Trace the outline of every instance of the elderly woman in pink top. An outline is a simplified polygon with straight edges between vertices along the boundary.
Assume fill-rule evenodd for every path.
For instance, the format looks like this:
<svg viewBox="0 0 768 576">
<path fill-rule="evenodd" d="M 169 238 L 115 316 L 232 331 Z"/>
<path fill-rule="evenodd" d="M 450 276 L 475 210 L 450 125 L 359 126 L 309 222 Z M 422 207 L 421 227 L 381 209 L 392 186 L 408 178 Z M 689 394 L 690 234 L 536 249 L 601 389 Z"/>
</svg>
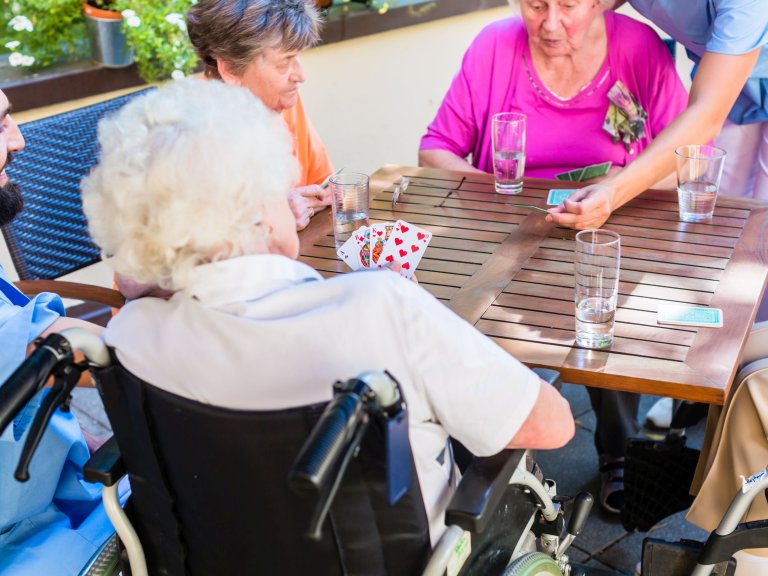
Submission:
<svg viewBox="0 0 768 576">
<path fill-rule="evenodd" d="M 615 171 L 627 165 L 687 106 L 687 94 L 675 70 L 669 51 L 654 31 L 646 25 L 607 10 L 599 0 L 520 0 L 521 17 L 512 17 L 491 24 L 482 31 L 470 46 L 437 114 L 421 141 L 419 156 L 420 165 L 469 172 L 492 172 L 491 117 L 498 112 L 518 112 L 527 115 L 526 177 L 553 178 L 556 174 L 610 161 Z M 623 459 L 627 439 L 639 432 L 636 417 L 639 395 L 606 390 L 588 389 L 597 418 L 595 441 L 603 475 L 600 502 L 608 512 L 619 513 L 623 503 Z"/>
<path fill-rule="evenodd" d="M 470 46 L 437 114 L 420 143 L 419 165 L 464 171 L 492 173 L 491 117 L 498 112 L 519 112 L 527 115 L 526 177 L 552 178 L 558 173 L 610 161 L 614 167 L 622 167 L 631 162 L 648 143 L 686 107 L 687 94 L 676 72 L 669 51 L 654 31 L 644 24 L 607 10 L 599 0 L 520 0 L 521 17 L 512 17 L 491 24 L 482 31 Z"/>
</svg>

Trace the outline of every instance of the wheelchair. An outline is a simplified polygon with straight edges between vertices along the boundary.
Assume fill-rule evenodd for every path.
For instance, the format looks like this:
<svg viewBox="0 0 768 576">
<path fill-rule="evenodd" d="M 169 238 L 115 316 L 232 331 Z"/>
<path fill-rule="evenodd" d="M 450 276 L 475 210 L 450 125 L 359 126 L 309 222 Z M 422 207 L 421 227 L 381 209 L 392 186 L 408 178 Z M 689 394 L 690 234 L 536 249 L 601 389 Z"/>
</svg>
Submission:
<svg viewBox="0 0 768 576">
<path fill-rule="evenodd" d="M 84 471 L 87 480 L 104 483 L 104 503 L 119 538 L 111 539 L 81 574 L 247 574 L 481 574 L 574 576 L 590 573 L 570 562 L 566 552 L 586 522 L 593 498 L 585 492 L 570 500 L 556 496 L 556 483 L 542 479 L 521 450 L 508 450 L 489 458 L 474 458 L 466 469 L 445 513 L 446 531 L 433 549 L 407 434 L 407 411 L 395 379 L 387 373 L 366 373 L 335 385 L 331 403 L 274 412 L 237 411 L 203 404 L 154 388 L 123 368 L 99 337 L 76 328 L 48 336 L 0 389 L 0 431 L 53 373 L 55 382 L 36 416 L 15 476 L 24 479 L 34 451 L 52 411 L 65 404 L 82 370 L 91 369 L 115 434 L 89 461 Z M 128 472 L 132 494 L 124 512 L 117 500 L 117 482 Z M 734 550 L 715 544 L 706 560 L 728 559 Z M 768 473 L 757 479 L 751 497 L 768 483 Z M 76 348 L 85 354 L 87 361 L 74 361 Z M 738 522 L 736 507 L 725 529 Z M 713 534 L 709 540 L 727 539 L 727 534 Z M 709 573 L 706 565 L 695 576 Z"/>
</svg>

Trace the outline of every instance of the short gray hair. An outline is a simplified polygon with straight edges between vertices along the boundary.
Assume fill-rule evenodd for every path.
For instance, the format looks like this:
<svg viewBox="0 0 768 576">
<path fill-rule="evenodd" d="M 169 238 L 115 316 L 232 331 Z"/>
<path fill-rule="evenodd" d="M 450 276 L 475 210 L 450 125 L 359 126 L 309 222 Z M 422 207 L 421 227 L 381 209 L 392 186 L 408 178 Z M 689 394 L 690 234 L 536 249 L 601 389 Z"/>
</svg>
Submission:
<svg viewBox="0 0 768 576">
<path fill-rule="evenodd" d="M 98 131 L 101 153 L 98 163 L 82 183 L 84 209 L 91 234 L 105 257 L 116 271 L 139 281 L 178 291 L 187 285 L 190 271 L 199 264 L 254 253 L 254 244 L 265 238 L 261 209 L 266 201 L 287 197 L 297 173 L 290 135 L 280 117 L 268 109 L 246 89 L 214 81 L 188 79 L 175 82 L 131 101 L 119 111 L 101 122 Z"/>
<path fill-rule="evenodd" d="M 267 48 L 278 47 L 289 51 L 305 49 L 317 43 L 320 37 L 321 18 L 313 0 L 200 0 L 191 7 L 186 15 L 188 32 L 191 42 L 204 65 L 204 72 L 207 77 L 220 78 L 216 61 L 222 60 L 230 65 L 234 74 L 242 75 L 247 65 Z"/>
</svg>

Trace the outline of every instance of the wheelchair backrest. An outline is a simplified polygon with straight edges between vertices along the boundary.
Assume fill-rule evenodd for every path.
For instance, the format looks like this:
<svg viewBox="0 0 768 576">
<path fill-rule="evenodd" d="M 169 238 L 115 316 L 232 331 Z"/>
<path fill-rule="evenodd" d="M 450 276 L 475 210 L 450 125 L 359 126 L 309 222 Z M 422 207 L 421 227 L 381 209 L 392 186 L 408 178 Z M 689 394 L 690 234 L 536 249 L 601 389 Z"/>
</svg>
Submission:
<svg viewBox="0 0 768 576">
<path fill-rule="evenodd" d="M 116 362 L 96 375 L 106 410 L 128 471 L 132 490 L 129 513 L 144 546 L 150 573 L 160 575 L 259 574 L 368 575 L 421 573 L 430 553 L 428 524 L 414 467 L 412 489 L 391 509 L 386 503 L 383 431 L 372 426 L 363 443 L 359 457 L 350 466 L 333 505 L 319 543 L 305 538 L 315 503 L 314 497 L 293 493 L 287 486 L 288 470 L 325 406 L 316 405 L 281 411 L 238 411 L 211 406 L 167 393 L 136 378 Z"/>
</svg>

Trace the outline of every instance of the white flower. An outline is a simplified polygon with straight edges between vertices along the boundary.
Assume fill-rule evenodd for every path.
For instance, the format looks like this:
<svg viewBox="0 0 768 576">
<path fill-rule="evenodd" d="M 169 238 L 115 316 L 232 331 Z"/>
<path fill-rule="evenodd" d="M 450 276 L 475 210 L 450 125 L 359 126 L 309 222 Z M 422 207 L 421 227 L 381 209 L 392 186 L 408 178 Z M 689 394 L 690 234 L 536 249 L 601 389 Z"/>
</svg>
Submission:
<svg viewBox="0 0 768 576">
<path fill-rule="evenodd" d="M 12 27 L 16 31 L 27 31 L 31 32 L 34 28 L 32 23 L 27 17 L 22 15 L 18 15 L 9 21 L 8 25 Z"/>
<path fill-rule="evenodd" d="M 35 60 L 34 56 L 29 55 L 23 55 L 22 58 L 21 65 L 24 66 L 31 66 L 34 64 Z"/>
<path fill-rule="evenodd" d="M 141 23 L 141 19 L 137 16 L 132 16 L 126 19 L 126 24 L 131 27 L 138 27 Z"/>
<path fill-rule="evenodd" d="M 184 78 L 185 76 L 184 72 L 181 70 L 177 69 L 172 72 L 171 77 L 175 80 L 179 80 Z"/>
<path fill-rule="evenodd" d="M 183 58 L 178 58 L 174 60 L 174 66 L 176 69 L 180 69 L 184 67 L 185 61 Z"/>
<path fill-rule="evenodd" d="M 130 17 L 136 16 L 136 14 L 134 10 L 127 9 L 123 11 L 122 10 L 121 14 L 125 19 L 132 18 Z"/>
<path fill-rule="evenodd" d="M 12 50 L 16 48 L 21 44 L 20 41 L 14 41 L 16 40 L 12 41 L 11 41 L 5 44 L 5 47 Z"/>
<path fill-rule="evenodd" d="M 23 61 L 24 57 L 22 54 L 15 52 L 9 55 L 9 63 L 12 67 L 16 67 L 21 66 Z"/>
<path fill-rule="evenodd" d="M 183 31 L 187 31 L 187 27 L 184 19 L 182 15 L 178 13 L 169 13 L 165 18 L 166 22 L 170 24 L 178 26 L 179 29 Z"/>
</svg>

